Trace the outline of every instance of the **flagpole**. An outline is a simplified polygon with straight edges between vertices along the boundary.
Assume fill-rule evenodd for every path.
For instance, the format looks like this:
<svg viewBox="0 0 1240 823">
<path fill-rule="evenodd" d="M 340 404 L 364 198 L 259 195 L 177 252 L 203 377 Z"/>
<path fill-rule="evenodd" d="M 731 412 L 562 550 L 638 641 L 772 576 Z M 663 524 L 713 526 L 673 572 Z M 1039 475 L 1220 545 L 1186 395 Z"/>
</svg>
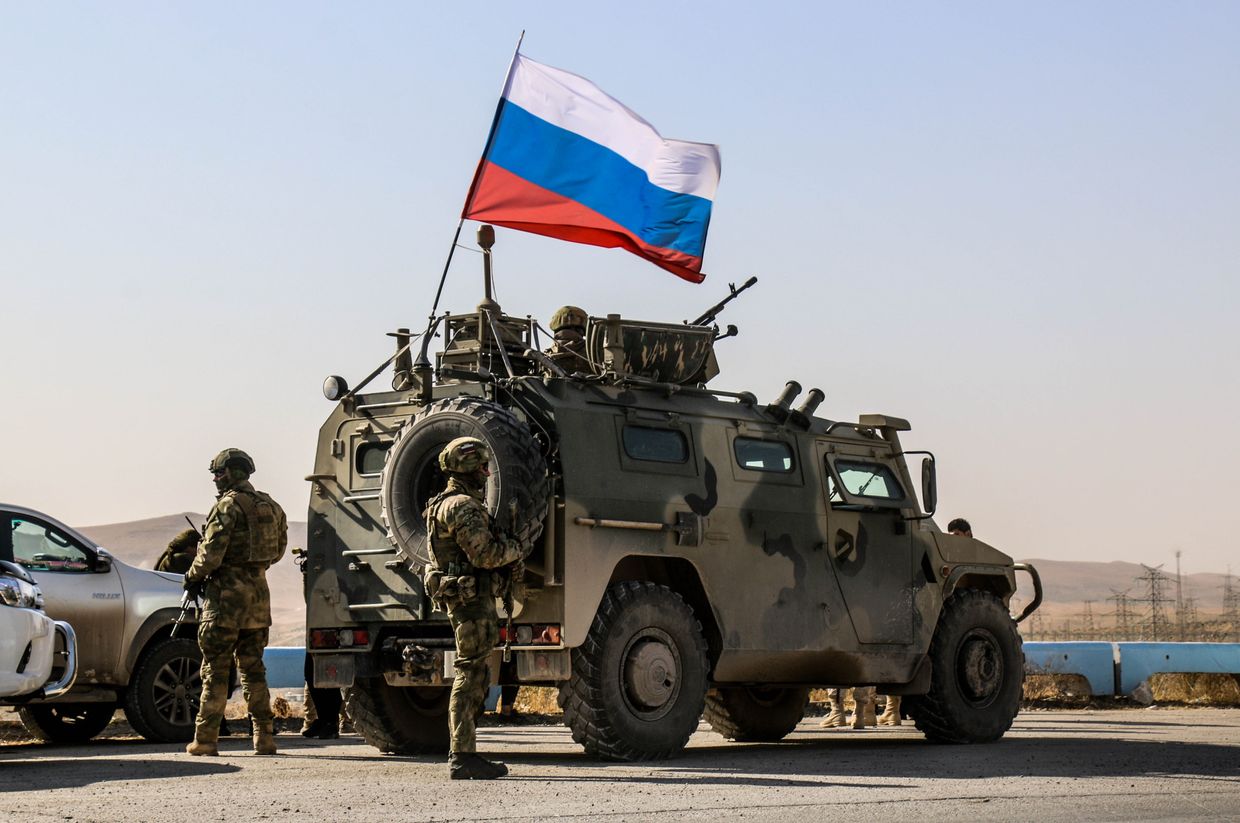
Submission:
<svg viewBox="0 0 1240 823">
<path fill-rule="evenodd" d="M 465 219 L 472 201 L 483 166 L 492 144 L 496 132 L 503 107 L 504 98 L 526 30 L 522 30 L 505 78 L 500 96 L 480 161 L 470 185 L 460 219 L 458 222 L 437 290 L 432 310 L 428 318 L 428 335 L 435 318 L 446 279 Z"/>
</svg>

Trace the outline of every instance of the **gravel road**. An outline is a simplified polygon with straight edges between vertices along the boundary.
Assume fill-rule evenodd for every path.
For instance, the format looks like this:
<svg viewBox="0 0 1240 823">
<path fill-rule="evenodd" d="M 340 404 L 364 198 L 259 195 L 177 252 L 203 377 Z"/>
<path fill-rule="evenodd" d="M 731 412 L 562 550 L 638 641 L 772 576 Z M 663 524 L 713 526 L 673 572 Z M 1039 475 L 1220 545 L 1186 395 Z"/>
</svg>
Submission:
<svg viewBox="0 0 1240 823">
<path fill-rule="evenodd" d="M 220 758 L 191 759 L 172 746 L 106 738 L 85 746 L 0 745 L 0 821 L 333 821 L 702 820 L 908 820 L 1065 821 L 1088 820 L 1240 820 L 1240 709 L 1153 709 L 1099 711 L 1033 711 L 1022 714 L 1005 740 L 985 746 L 939 746 L 926 743 L 914 729 L 822 730 L 809 718 L 783 744 L 731 745 L 702 726 L 682 758 L 654 764 L 600 764 L 585 757 L 560 726 L 485 727 L 480 730 L 480 748 L 497 754 L 512 767 L 511 777 L 490 783 L 449 782 L 442 759 L 382 756 L 354 735 L 325 743 L 282 734 L 280 757 L 252 757 L 241 740 L 226 741 Z"/>
</svg>

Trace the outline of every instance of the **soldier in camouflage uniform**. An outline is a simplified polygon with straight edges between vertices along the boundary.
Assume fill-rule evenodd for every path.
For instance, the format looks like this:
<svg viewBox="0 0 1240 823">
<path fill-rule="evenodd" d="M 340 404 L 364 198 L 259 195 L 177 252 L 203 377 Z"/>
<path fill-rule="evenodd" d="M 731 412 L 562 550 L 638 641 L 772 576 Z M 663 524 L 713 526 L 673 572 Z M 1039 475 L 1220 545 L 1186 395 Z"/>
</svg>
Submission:
<svg viewBox="0 0 1240 823">
<path fill-rule="evenodd" d="M 230 670 L 235 657 L 253 725 L 254 752 L 267 755 L 276 753 L 273 729 L 273 715 L 262 656 L 271 624 L 270 595 L 265 576 L 267 568 L 282 557 L 287 544 L 287 523 L 284 511 L 269 495 L 255 490 L 248 478 L 255 471 L 252 459 L 239 449 L 225 449 L 209 464 L 218 493 L 216 505 L 211 510 L 195 560 L 185 576 L 185 589 L 203 597 L 198 639 L 203 658 L 201 672 L 202 692 L 194 739 L 185 750 L 192 755 L 216 755 L 219 729 L 227 699 Z"/>
<path fill-rule="evenodd" d="M 455 779 L 493 779 L 507 774 L 507 767 L 476 754 L 475 719 L 489 689 L 488 660 L 500 637 L 495 598 L 504 595 L 514 579 L 519 581 L 523 575 L 522 562 L 536 533 L 521 540 L 495 533 L 484 499 L 491 455 L 485 443 L 475 437 L 462 437 L 451 441 L 440 453 L 439 466 L 449 477 L 447 488 L 428 502 L 425 512 L 430 543 L 430 562 L 425 576 L 426 590 L 437 609 L 446 610 L 455 636 L 455 676 L 450 697 L 449 718 L 451 733 L 450 778 Z"/>
<path fill-rule="evenodd" d="M 169 543 L 166 549 L 156 563 L 155 570 L 179 574 L 184 574 L 190 567 L 196 555 L 200 537 L 197 531 L 190 529 L 185 529 L 176 535 Z"/>
<path fill-rule="evenodd" d="M 584 310 L 574 306 L 566 305 L 556 310 L 550 320 L 550 327 L 554 337 L 553 345 L 545 352 L 555 364 L 569 373 L 589 370 L 589 362 L 585 355 L 585 334 L 588 317 Z"/>
</svg>

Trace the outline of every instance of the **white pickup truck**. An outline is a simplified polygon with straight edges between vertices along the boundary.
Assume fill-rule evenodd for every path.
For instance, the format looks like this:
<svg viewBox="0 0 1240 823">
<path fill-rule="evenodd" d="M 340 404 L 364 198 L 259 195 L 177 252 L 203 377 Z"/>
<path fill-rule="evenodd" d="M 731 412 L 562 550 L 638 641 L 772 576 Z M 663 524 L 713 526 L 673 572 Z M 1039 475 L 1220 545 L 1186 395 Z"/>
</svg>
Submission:
<svg viewBox="0 0 1240 823">
<path fill-rule="evenodd" d="M 67 622 L 51 620 L 43 611 L 43 596 L 34 579 L 20 565 L 0 560 L 0 704 L 19 704 L 29 699 L 58 697 L 68 692 L 75 680 L 77 668 L 77 647 L 75 633 Z M 57 665 L 57 645 L 63 650 L 64 661 Z M 57 674 L 56 681 L 51 680 L 54 670 Z"/>
</svg>

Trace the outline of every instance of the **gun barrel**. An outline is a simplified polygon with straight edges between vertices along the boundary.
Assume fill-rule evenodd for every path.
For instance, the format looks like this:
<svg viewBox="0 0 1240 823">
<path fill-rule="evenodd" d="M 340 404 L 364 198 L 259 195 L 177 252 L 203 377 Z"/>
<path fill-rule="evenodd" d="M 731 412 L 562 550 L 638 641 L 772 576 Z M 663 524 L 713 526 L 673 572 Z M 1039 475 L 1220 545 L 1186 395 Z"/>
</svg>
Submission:
<svg viewBox="0 0 1240 823">
<path fill-rule="evenodd" d="M 752 276 L 738 288 L 732 286 L 729 295 L 702 314 L 690 324 L 695 326 L 706 325 L 712 323 L 720 312 L 726 307 L 726 305 L 737 297 L 744 291 L 757 283 L 758 277 Z"/>
</svg>

